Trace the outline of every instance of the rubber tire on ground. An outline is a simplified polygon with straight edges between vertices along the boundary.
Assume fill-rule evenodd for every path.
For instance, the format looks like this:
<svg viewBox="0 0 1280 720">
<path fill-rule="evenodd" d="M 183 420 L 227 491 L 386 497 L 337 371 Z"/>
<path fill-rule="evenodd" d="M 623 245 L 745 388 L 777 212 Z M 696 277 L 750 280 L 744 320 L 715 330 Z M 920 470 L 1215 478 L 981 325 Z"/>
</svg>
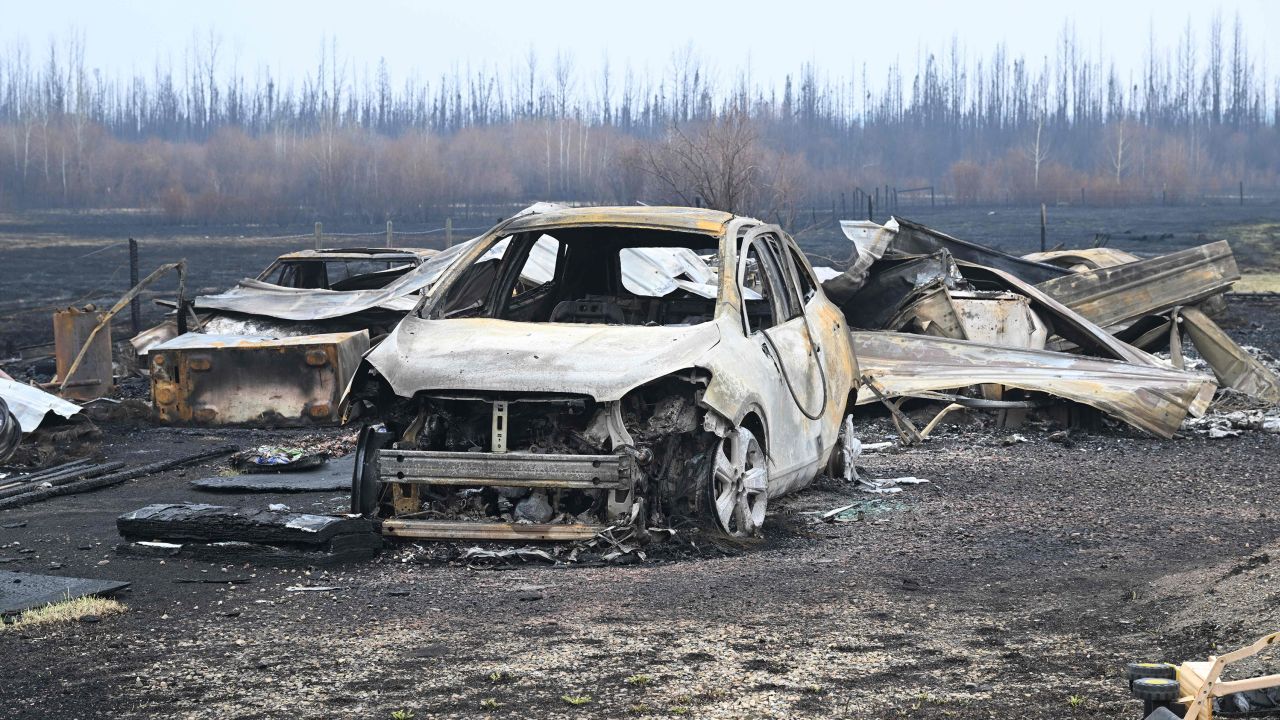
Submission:
<svg viewBox="0 0 1280 720">
<path fill-rule="evenodd" d="M 1134 682 L 1141 678 L 1153 678 L 1176 679 L 1177 668 L 1170 663 L 1160 662 L 1131 662 L 1126 665 L 1126 675 L 1131 689 Z"/>
<path fill-rule="evenodd" d="M 1178 682 L 1167 678 L 1146 677 L 1137 679 L 1132 683 L 1131 690 L 1134 696 L 1139 699 L 1156 703 L 1168 703 L 1177 700 L 1180 690 Z"/>
<path fill-rule="evenodd" d="M 352 513 L 370 517 L 377 509 L 379 475 L 378 468 L 378 451 L 391 443 L 395 433 L 389 432 L 383 424 L 364 426 L 358 436 L 352 481 L 351 508 Z"/>
</svg>

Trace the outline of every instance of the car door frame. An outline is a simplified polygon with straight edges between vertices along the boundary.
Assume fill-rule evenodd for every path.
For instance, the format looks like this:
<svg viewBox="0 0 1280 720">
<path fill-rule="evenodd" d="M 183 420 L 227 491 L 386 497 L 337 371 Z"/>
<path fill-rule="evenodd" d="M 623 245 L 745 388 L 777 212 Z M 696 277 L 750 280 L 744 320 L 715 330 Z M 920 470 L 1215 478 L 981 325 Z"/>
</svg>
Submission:
<svg viewBox="0 0 1280 720">
<path fill-rule="evenodd" d="M 737 244 L 735 281 L 741 300 L 737 319 L 744 337 L 764 356 L 756 361 L 772 370 L 773 388 L 761 393 L 766 429 L 765 446 L 770 465 L 769 496 L 784 494 L 808 483 L 822 463 L 825 451 L 820 422 L 805 415 L 788 385 L 788 381 L 810 385 L 811 363 L 816 354 L 804 329 L 804 307 L 789 275 L 788 262 L 781 253 L 786 246 L 786 234 L 777 225 L 759 225 L 750 229 Z M 765 266 L 759 269 L 771 286 L 770 300 L 774 306 L 774 323 L 753 333 L 747 312 L 745 288 L 746 267 L 752 248 L 757 242 L 777 274 L 771 274 Z M 821 395 L 816 399 L 811 396 L 802 399 L 812 404 L 821 398 L 824 411 L 829 402 Z M 800 340 L 802 349 L 799 353 L 791 345 L 794 340 Z M 788 343 L 779 347 L 778 334 Z"/>
</svg>

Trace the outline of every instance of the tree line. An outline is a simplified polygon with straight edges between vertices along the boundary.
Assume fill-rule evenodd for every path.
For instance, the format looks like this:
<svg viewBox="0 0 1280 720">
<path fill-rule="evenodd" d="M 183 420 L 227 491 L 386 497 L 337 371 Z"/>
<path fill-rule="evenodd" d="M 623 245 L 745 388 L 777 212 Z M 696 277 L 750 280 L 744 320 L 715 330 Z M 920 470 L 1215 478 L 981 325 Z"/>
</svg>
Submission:
<svg viewBox="0 0 1280 720">
<path fill-rule="evenodd" d="M 1052 50 L 1038 57 L 1014 56 L 1003 43 L 973 53 L 954 37 L 944 49 L 922 50 L 909 70 L 898 58 L 881 67 L 863 62 L 847 75 L 806 64 L 776 87 L 755 81 L 748 70 L 721 77 L 691 45 L 676 53 L 661 73 L 640 72 L 605 61 L 588 75 L 563 51 L 546 58 L 533 50 L 506 69 L 466 67 L 429 81 L 413 76 L 395 83 L 385 61 L 360 70 L 331 40 L 323 43 L 315 69 L 300 78 L 278 78 L 265 66 L 246 73 L 215 33 L 194 36 L 179 64 L 158 61 L 148 72 L 126 75 L 86 65 L 84 34 L 73 33 L 38 50 L 19 44 L 0 54 L 0 208 L 145 208 L 176 221 L 289 223 L 324 218 L 435 220 L 462 205 L 518 203 L 540 199 L 595 203 L 674 202 L 705 204 L 794 222 L 808 207 L 833 208 L 837 199 L 880 187 L 930 187 L 947 202 L 1187 202 L 1243 184 L 1271 192 L 1280 186 L 1280 81 L 1254 53 L 1238 15 L 1228 27 L 1219 13 L 1206 29 L 1187 24 L 1178 38 L 1144 37 L 1145 58 L 1140 68 L 1119 70 L 1113 59 L 1082 44 L 1073 25 L 1064 25 Z"/>
</svg>

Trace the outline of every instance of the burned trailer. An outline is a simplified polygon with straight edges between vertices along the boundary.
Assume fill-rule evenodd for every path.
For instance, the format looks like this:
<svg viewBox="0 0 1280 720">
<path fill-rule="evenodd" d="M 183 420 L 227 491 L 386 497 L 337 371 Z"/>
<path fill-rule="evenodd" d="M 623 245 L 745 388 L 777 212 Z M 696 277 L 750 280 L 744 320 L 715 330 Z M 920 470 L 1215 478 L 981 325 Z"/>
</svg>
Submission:
<svg viewBox="0 0 1280 720">
<path fill-rule="evenodd" d="M 845 320 L 823 294 L 799 247 L 778 227 L 714 211 L 679 208 L 551 209 L 508 220 L 478 240 L 391 335 L 368 355 L 368 374 L 359 393 L 381 408 L 386 425 L 366 428 L 360 440 L 352 494 L 352 511 L 376 517 L 385 536 L 444 539 L 553 540 L 589 537 L 611 526 L 666 527 L 696 522 L 735 537 L 759 534 L 769 499 L 809 484 L 833 455 L 856 373 Z M 471 278 L 484 256 L 501 251 L 494 280 L 478 298 Z"/>
</svg>

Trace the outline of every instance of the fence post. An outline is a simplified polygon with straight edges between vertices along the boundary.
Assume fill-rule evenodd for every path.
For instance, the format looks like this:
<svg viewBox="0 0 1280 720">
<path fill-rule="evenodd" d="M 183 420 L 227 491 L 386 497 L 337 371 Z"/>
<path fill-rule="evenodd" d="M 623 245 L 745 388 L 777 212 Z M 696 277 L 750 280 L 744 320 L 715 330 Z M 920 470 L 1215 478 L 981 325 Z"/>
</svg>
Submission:
<svg viewBox="0 0 1280 720">
<path fill-rule="evenodd" d="M 130 288 L 136 287 L 139 283 L 139 258 L 137 241 L 129 237 L 128 242 L 129 258 Z M 141 299 L 136 294 L 130 301 L 131 326 L 134 336 L 141 332 Z"/>
<path fill-rule="evenodd" d="M 935 198 L 935 190 L 933 185 L 929 186 L 930 194 L 930 207 L 936 207 Z"/>
<path fill-rule="evenodd" d="M 452 247 L 453 241 L 453 225 L 452 216 L 446 218 L 445 223 L 445 232 L 446 248 Z"/>
<path fill-rule="evenodd" d="M 846 193 L 842 190 L 840 195 L 841 199 L 841 217 L 847 217 Z"/>
<path fill-rule="evenodd" d="M 1040 220 L 1040 250 L 1042 253 L 1046 251 L 1047 219 L 1046 206 L 1043 202 L 1041 205 Z"/>
<path fill-rule="evenodd" d="M 322 223 L 318 221 L 314 223 L 314 231 L 315 249 L 320 250 L 322 246 Z"/>
<path fill-rule="evenodd" d="M 386 248 L 393 248 L 393 224 L 391 220 L 388 220 L 386 224 Z"/>
<path fill-rule="evenodd" d="M 873 221 L 873 203 L 871 195 L 868 192 L 867 197 L 867 221 Z"/>
<path fill-rule="evenodd" d="M 1239 183 L 1239 205 L 1242 206 L 1244 205 L 1244 193 L 1243 182 L 1242 179 Z"/>
</svg>

